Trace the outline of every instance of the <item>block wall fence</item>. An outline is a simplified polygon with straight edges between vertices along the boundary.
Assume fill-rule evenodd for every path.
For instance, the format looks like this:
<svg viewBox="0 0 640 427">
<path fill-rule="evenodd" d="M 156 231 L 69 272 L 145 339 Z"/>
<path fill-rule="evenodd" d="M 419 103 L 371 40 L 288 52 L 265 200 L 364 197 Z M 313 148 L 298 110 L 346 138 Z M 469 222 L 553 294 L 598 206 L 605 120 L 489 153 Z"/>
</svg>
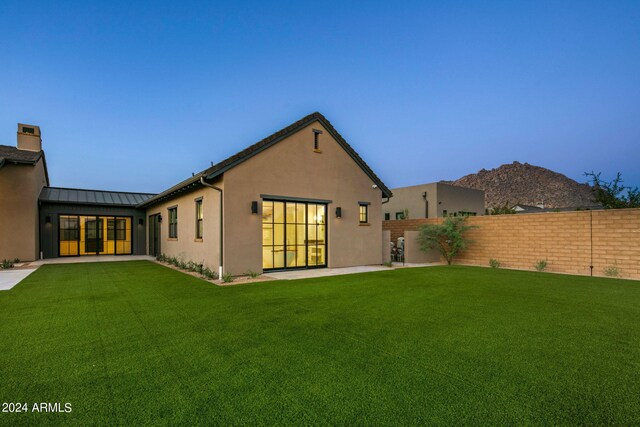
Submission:
<svg viewBox="0 0 640 427">
<path fill-rule="evenodd" d="M 546 271 L 587 275 L 604 276 L 604 269 L 611 266 L 617 267 L 621 277 L 640 279 L 640 209 L 621 209 L 615 210 L 581 211 L 470 217 L 466 223 L 479 227 L 468 232 L 468 238 L 473 241 L 466 250 L 457 257 L 454 263 L 459 264 L 488 266 L 490 258 L 498 259 L 504 268 L 533 269 L 536 261 L 546 259 L 549 263 Z M 441 223 L 443 218 L 383 221 L 383 229 L 390 232 L 391 241 L 396 242 L 405 232 L 418 230 L 421 225 Z"/>
</svg>

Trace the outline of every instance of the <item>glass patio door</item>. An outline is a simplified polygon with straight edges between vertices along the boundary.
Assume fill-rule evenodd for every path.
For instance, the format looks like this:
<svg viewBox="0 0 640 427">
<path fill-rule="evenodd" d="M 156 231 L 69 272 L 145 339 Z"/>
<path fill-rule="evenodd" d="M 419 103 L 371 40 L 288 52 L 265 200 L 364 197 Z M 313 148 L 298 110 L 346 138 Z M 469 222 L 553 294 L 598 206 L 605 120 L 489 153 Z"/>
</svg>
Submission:
<svg viewBox="0 0 640 427">
<path fill-rule="evenodd" d="M 326 213 L 327 209 L 325 204 L 305 202 L 276 201 L 264 200 L 262 206 L 262 220 L 263 236 L 262 240 L 263 254 L 263 270 L 326 267 L 327 230 L 326 225 Z"/>
</svg>

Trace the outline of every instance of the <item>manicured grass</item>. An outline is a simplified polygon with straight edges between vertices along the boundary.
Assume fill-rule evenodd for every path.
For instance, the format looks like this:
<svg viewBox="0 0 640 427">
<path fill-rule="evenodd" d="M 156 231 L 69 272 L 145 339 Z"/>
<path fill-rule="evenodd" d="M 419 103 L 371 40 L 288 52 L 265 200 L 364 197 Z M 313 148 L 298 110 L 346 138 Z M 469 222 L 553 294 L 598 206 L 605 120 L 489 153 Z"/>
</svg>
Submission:
<svg viewBox="0 0 640 427">
<path fill-rule="evenodd" d="M 454 266 L 410 269 L 289 282 L 269 282 L 221 288 L 148 261 L 44 266 L 12 290 L 0 293 L 0 402 L 71 402 L 71 414 L 0 414 L 0 424 L 47 423 L 139 425 L 157 423 L 277 424 L 512 424 L 638 424 L 640 420 L 640 282 Z"/>
</svg>

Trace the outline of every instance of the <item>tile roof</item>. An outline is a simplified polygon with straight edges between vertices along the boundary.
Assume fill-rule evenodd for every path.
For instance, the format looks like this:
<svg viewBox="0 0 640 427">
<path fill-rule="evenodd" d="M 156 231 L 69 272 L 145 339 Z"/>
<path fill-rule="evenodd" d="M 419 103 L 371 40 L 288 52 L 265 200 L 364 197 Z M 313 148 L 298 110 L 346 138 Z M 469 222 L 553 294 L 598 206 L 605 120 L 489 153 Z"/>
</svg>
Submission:
<svg viewBox="0 0 640 427">
<path fill-rule="evenodd" d="M 391 197 L 392 193 L 388 187 L 379 179 L 366 163 L 344 139 L 324 116 L 318 112 L 314 112 L 275 133 L 252 145 L 230 157 L 200 172 L 142 203 L 141 207 L 148 206 L 165 199 L 169 198 L 178 193 L 199 185 L 201 178 L 209 180 L 221 175 L 226 171 L 285 138 L 291 134 L 316 121 L 320 122 L 334 138 L 381 190 L 384 197 Z"/>
<path fill-rule="evenodd" d="M 156 194 L 107 191 L 97 190 L 77 189 L 53 187 L 44 187 L 41 192 L 39 198 L 40 202 L 57 203 L 65 203 L 91 205 L 103 205 L 130 206 L 134 207 L 154 196 Z"/>
<path fill-rule="evenodd" d="M 35 151 L 21 150 L 17 148 L 12 146 L 0 145 L 0 160 L 4 163 L 10 163 L 8 162 L 18 163 L 35 164 L 42 156 L 42 151 L 36 152 Z"/>
</svg>

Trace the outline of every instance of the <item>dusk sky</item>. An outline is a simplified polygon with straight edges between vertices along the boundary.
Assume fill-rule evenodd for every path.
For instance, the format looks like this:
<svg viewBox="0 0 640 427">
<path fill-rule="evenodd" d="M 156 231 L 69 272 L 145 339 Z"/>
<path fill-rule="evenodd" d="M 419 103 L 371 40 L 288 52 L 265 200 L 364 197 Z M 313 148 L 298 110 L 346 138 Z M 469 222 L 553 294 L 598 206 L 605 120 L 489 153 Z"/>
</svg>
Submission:
<svg viewBox="0 0 640 427">
<path fill-rule="evenodd" d="M 0 144 L 15 145 L 17 121 L 41 126 L 52 186 L 147 192 L 159 192 L 316 110 L 324 114 L 390 188 L 450 179 L 518 160 L 552 169 L 584 183 L 583 172 L 594 170 L 611 179 L 620 170 L 627 184 L 640 184 L 640 1 L 564 2 L 426 2 L 181 2 L 45 2 L 39 3 L 2 1 L 0 7 Z"/>
</svg>

